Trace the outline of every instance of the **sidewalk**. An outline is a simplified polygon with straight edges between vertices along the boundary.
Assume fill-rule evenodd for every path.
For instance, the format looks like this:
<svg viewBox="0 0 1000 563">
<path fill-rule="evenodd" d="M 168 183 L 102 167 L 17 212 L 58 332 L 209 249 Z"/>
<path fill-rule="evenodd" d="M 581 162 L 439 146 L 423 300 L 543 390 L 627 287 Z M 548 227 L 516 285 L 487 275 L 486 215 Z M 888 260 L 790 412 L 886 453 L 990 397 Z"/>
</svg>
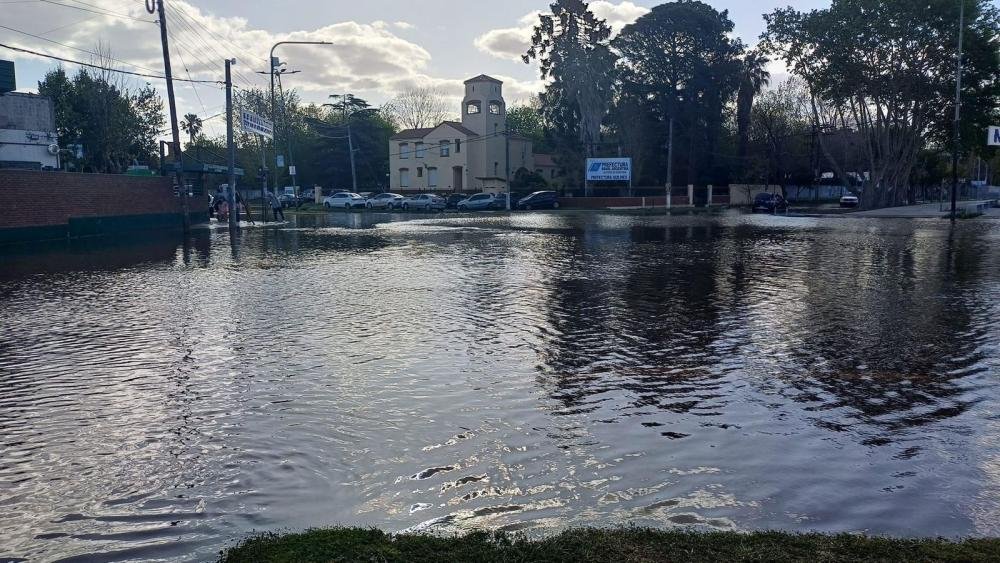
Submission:
<svg viewBox="0 0 1000 563">
<path fill-rule="evenodd" d="M 860 211 L 845 214 L 846 217 L 867 218 L 946 218 L 950 216 L 950 206 L 947 202 L 943 205 L 936 202 L 934 203 Z M 959 214 L 963 209 L 987 203 L 992 200 L 983 200 L 981 201 L 966 201 L 958 202 Z M 984 216 L 1000 217 L 1000 209 L 990 208 L 985 210 Z"/>
</svg>

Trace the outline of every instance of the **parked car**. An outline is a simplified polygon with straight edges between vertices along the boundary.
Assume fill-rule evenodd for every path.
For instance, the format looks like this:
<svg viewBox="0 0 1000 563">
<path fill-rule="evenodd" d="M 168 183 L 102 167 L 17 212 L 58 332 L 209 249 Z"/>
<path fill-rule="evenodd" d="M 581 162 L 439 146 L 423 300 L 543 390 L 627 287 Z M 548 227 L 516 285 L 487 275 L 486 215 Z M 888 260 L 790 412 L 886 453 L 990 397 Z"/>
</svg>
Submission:
<svg viewBox="0 0 1000 563">
<path fill-rule="evenodd" d="M 760 193 L 755 198 L 752 208 L 753 213 L 761 212 L 772 213 L 787 212 L 788 207 L 788 203 L 780 194 Z"/>
<path fill-rule="evenodd" d="M 366 206 L 369 209 L 396 209 L 401 207 L 402 203 L 405 198 L 401 195 L 387 192 L 375 195 L 367 199 Z"/>
<path fill-rule="evenodd" d="M 401 204 L 403 210 L 422 210 L 426 211 L 443 210 L 446 208 L 446 200 L 443 198 L 434 194 L 417 194 L 403 199 Z"/>
<path fill-rule="evenodd" d="M 517 198 L 510 195 L 506 193 L 499 193 L 494 196 L 493 203 L 491 207 L 497 210 L 507 210 L 507 198 L 511 196 L 511 202 L 513 203 L 517 201 Z M 513 204 L 511 207 L 513 208 Z"/>
<path fill-rule="evenodd" d="M 537 191 L 517 201 L 517 209 L 523 209 L 527 210 L 547 208 L 558 209 L 560 206 L 558 195 L 555 191 Z"/>
<path fill-rule="evenodd" d="M 447 196 L 446 199 L 446 209 L 457 209 L 459 203 L 467 198 L 468 196 L 464 194 L 455 193 Z"/>
<path fill-rule="evenodd" d="M 366 203 L 364 199 L 359 194 L 348 192 L 340 192 L 328 197 L 324 199 L 323 204 L 326 209 L 342 209 L 349 210 L 359 208 L 364 208 Z"/>
<path fill-rule="evenodd" d="M 840 200 L 840 207 L 845 208 L 854 208 L 858 206 L 860 202 L 859 198 L 854 195 L 844 195 Z"/>
<path fill-rule="evenodd" d="M 283 208 L 296 207 L 300 204 L 299 199 L 293 194 L 283 193 L 277 197 Z"/>
<path fill-rule="evenodd" d="M 483 210 L 492 208 L 497 198 L 492 194 L 484 193 L 480 193 L 471 196 L 458 203 L 456 207 L 460 210 Z"/>
</svg>

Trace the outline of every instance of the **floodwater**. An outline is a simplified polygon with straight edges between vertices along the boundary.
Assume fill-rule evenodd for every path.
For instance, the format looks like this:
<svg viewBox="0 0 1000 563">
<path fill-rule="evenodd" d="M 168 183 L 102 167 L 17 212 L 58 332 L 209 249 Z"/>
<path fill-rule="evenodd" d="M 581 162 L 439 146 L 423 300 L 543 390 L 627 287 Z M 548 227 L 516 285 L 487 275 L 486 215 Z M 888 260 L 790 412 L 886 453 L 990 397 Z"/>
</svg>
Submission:
<svg viewBox="0 0 1000 563">
<path fill-rule="evenodd" d="M 136 235 L 114 243 L 96 241 L 3 249 L 0 273 L 0 560 L 213 559 L 220 549 L 252 531 L 343 524 L 449 533 L 484 526 L 544 535 L 570 526 L 627 524 L 730 530 L 772 529 L 943 536 L 1000 535 L 1000 223 L 780 217 L 636 217 L 607 214 L 540 214 L 396 217 L 339 213 L 277 228 L 248 228 L 232 246 L 225 230 L 200 229 L 185 241 Z"/>
</svg>

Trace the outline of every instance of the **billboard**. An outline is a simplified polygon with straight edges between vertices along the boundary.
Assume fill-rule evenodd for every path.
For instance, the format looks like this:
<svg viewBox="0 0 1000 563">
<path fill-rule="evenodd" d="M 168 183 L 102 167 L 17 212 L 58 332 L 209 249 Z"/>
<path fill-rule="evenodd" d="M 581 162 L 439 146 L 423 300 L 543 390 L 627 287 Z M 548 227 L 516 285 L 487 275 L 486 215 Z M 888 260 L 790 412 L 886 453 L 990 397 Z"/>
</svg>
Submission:
<svg viewBox="0 0 1000 563">
<path fill-rule="evenodd" d="M 989 129 L 988 141 L 988 145 L 993 146 L 1000 146 L 1000 127 L 996 126 L 990 126 Z"/>
<path fill-rule="evenodd" d="M 242 128 L 245 132 L 258 134 L 273 139 L 273 124 L 269 121 L 258 115 L 247 111 L 241 111 L 241 124 Z"/>
<path fill-rule="evenodd" d="M 591 158 L 587 159 L 586 170 L 586 177 L 587 181 L 631 181 L 632 158 Z"/>
</svg>

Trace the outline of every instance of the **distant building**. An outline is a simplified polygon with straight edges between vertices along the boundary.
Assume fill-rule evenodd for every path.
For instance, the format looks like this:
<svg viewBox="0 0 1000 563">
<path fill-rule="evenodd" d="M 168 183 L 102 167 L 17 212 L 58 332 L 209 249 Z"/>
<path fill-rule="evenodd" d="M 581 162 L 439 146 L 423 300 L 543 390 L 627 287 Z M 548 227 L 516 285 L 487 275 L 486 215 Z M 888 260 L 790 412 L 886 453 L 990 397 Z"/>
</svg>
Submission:
<svg viewBox="0 0 1000 563">
<path fill-rule="evenodd" d="M 9 92 L 0 94 L 0 168 L 55 169 L 59 168 L 59 148 L 55 122 L 54 107 L 51 99 L 33 94 Z"/>
<path fill-rule="evenodd" d="M 461 122 L 445 121 L 435 127 L 402 131 L 391 138 L 389 147 L 390 163 L 390 187 L 392 191 L 405 192 L 424 191 L 453 192 L 506 191 L 507 174 L 506 119 L 506 106 L 502 93 L 502 82 L 485 74 L 465 81 L 465 94 L 461 108 Z M 511 180 L 519 168 L 536 169 L 531 140 L 517 135 L 511 135 L 509 141 L 509 173 Z"/>
</svg>

